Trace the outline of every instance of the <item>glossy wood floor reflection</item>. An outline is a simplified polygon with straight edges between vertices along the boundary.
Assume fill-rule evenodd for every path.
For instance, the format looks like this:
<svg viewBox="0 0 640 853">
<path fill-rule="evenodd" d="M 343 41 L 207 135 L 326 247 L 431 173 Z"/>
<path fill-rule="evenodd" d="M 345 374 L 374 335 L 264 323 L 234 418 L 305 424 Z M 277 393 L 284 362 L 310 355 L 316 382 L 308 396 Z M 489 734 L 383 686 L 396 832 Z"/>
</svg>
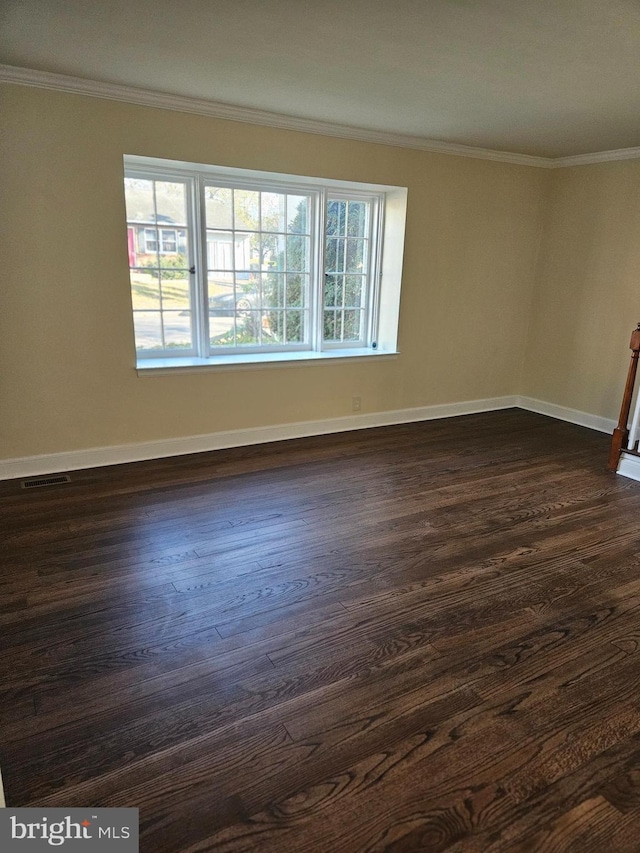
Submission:
<svg viewBox="0 0 640 853">
<path fill-rule="evenodd" d="M 637 853 L 640 848 L 640 484 L 606 473 L 608 437 L 520 410 L 499 412 L 75 473 L 67 485 L 23 492 L 15 482 L 0 485 L 2 549 L 0 759 L 9 806 L 135 806 L 140 808 L 142 852 L 257 851 L 261 853 L 378 853 L 385 851 Z"/>
</svg>

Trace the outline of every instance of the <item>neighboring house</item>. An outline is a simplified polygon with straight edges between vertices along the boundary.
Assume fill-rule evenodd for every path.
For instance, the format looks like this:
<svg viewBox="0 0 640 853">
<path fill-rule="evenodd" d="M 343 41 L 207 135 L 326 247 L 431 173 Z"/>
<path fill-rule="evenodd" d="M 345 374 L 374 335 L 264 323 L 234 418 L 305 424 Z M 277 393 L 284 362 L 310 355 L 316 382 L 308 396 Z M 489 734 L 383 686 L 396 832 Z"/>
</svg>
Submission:
<svg viewBox="0 0 640 853">
<path fill-rule="evenodd" d="M 128 250 L 130 267 L 148 267 L 157 265 L 158 255 L 167 256 L 188 256 L 187 233 L 186 228 L 178 226 L 170 216 L 149 214 L 142 220 L 128 223 Z M 235 233 L 235 242 L 233 232 L 216 232 L 208 231 L 207 236 L 207 263 L 210 270 L 226 270 L 230 272 L 218 272 L 215 278 L 221 281 L 232 281 L 234 264 L 234 241 L 235 243 L 235 269 L 245 271 L 250 269 L 250 234 Z"/>
<path fill-rule="evenodd" d="M 129 263 L 131 267 L 145 266 L 154 266 L 157 260 L 158 253 L 162 255 L 187 255 L 187 230 L 182 227 L 169 227 L 175 222 L 170 216 L 149 214 L 143 221 L 128 224 L 128 239 Z"/>
</svg>

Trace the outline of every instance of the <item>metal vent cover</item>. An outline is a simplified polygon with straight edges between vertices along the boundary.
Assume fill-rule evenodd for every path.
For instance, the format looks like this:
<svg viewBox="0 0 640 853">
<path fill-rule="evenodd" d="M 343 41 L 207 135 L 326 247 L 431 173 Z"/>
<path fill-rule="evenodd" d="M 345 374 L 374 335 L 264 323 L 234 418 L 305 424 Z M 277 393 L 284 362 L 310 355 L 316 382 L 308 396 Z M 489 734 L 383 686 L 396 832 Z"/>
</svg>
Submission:
<svg viewBox="0 0 640 853">
<path fill-rule="evenodd" d="M 21 488 L 28 489 L 61 484 L 71 482 L 70 476 L 66 474 L 62 475 L 54 475 L 47 477 L 43 477 L 26 479 L 21 481 Z"/>
</svg>

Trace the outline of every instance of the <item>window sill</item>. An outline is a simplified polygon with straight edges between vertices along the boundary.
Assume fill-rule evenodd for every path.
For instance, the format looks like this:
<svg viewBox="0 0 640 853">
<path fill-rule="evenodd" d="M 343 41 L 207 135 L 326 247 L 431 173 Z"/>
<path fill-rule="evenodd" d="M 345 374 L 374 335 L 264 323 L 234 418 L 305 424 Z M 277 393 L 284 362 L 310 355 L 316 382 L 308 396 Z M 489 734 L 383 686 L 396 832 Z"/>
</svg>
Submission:
<svg viewBox="0 0 640 853">
<path fill-rule="evenodd" d="M 136 367 L 138 376 L 154 376 L 170 374 L 198 372 L 212 370 L 229 370 L 254 369 L 274 366 L 306 366 L 320 362 L 324 364 L 331 363 L 335 364 L 348 360 L 370 360 L 381 359 L 386 360 L 395 358 L 399 353 L 395 351 L 374 351 L 368 348 L 351 349 L 316 352 L 303 351 L 260 354 L 253 353 L 219 356 L 215 356 L 208 359 L 195 357 L 176 358 L 138 359 Z"/>
</svg>

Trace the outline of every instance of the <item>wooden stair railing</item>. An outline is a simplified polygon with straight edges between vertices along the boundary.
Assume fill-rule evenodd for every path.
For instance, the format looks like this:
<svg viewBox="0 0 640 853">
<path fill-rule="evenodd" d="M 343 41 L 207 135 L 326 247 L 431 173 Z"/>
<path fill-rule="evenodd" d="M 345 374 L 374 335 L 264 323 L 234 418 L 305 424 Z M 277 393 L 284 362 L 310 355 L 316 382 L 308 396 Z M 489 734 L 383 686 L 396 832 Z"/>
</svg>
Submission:
<svg viewBox="0 0 640 853">
<path fill-rule="evenodd" d="M 618 423 L 613 433 L 609 458 L 608 467 L 611 471 L 616 471 L 622 450 L 626 448 L 626 444 L 629 432 L 628 427 L 629 416 L 634 389 L 640 351 L 640 322 L 637 327 L 631 335 L 630 348 L 632 352 Z"/>
</svg>

